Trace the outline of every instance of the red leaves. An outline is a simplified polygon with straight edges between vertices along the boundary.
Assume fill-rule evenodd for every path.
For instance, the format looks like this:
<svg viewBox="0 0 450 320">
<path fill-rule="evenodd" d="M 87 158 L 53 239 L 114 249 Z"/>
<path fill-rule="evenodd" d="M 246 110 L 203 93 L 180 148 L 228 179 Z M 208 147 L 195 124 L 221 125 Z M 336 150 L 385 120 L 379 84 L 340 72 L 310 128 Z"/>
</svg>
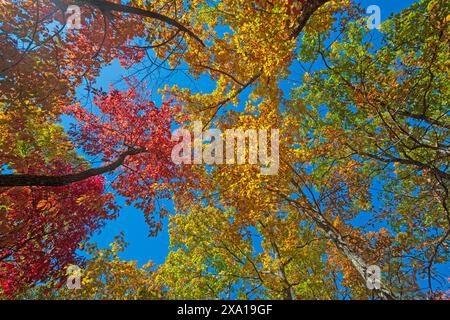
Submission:
<svg viewBox="0 0 450 320">
<path fill-rule="evenodd" d="M 6 204 L 7 209 L 0 208 L 0 288 L 6 296 L 12 297 L 23 289 L 38 282 L 47 280 L 58 274 L 68 265 L 77 262 L 75 252 L 80 242 L 88 235 L 102 226 L 105 219 L 113 217 L 105 207 L 112 208 L 112 195 L 104 193 L 104 177 L 94 177 L 84 181 L 72 184 L 66 187 L 45 188 L 37 187 L 11 188 L 3 192 L 0 196 L 2 203 Z"/>
<path fill-rule="evenodd" d="M 2 93 L 1 136 L 0 152 L 4 169 L 20 174 L 59 174 L 80 172 L 80 162 L 64 134 L 54 124 L 75 97 L 75 90 L 85 79 L 94 80 L 102 66 L 118 59 L 126 67 L 143 59 L 145 49 L 136 47 L 135 38 L 151 41 L 165 38 L 168 31 L 155 21 L 155 29 L 144 26 L 142 17 L 115 12 L 111 15 L 98 9 L 81 4 L 81 30 L 62 29 L 64 8 L 58 8 L 53 1 L 38 2 L 27 0 L 2 4 L 2 44 L 0 66 L 3 75 L 0 87 Z M 48 280 L 76 260 L 75 251 L 82 240 L 99 228 L 115 209 L 111 194 L 104 194 L 104 177 L 97 176 L 63 187 L 21 187 L 0 189 L 0 295 L 5 294 L 10 297 L 33 284 Z M 176 112 L 168 102 L 158 109 L 151 101 L 136 102 L 138 98 L 132 89 L 125 93 L 114 91 L 109 95 L 99 95 L 96 100 L 102 116 L 98 117 L 78 107 L 71 108 L 75 116 L 82 122 L 75 136 L 91 156 L 101 154 L 106 161 L 111 159 L 130 146 L 139 145 L 145 147 L 147 152 L 128 159 L 120 177 L 113 185 L 116 189 L 149 213 L 157 196 L 169 195 L 163 185 L 156 187 L 156 183 L 170 182 L 182 175 L 170 160 L 171 143 L 169 139 L 172 116 Z M 149 222 L 156 231 L 160 226 L 147 216 Z"/>
<path fill-rule="evenodd" d="M 68 107 L 78 122 L 70 133 L 81 143 L 88 154 L 94 155 L 103 154 L 106 161 L 116 157 L 121 153 L 130 147 L 141 148 L 146 148 L 149 152 L 157 150 L 164 146 L 170 133 L 170 126 L 172 118 L 176 111 L 172 108 L 168 102 L 164 103 L 162 107 L 158 109 L 153 102 L 140 100 L 141 99 L 132 88 L 125 92 L 121 92 L 117 90 L 112 90 L 109 94 L 101 93 L 96 96 L 94 100 L 95 105 L 99 108 L 99 115 L 87 111 L 78 105 Z"/>
<path fill-rule="evenodd" d="M 88 154 L 95 156 L 103 155 L 103 161 L 111 161 L 130 148 L 138 149 L 142 148 L 146 151 L 135 155 L 127 157 L 112 185 L 120 194 L 128 198 L 130 202 L 134 202 L 135 206 L 143 210 L 152 233 L 156 233 L 160 229 L 160 225 L 151 215 L 155 208 L 155 201 L 160 198 L 169 198 L 171 190 L 188 178 L 186 171 L 172 162 L 171 152 L 175 142 L 170 140 L 173 119 L 179 108 L 167 101 L 159 108 L 145 97 L 139 95 L 133 87 L 125 91 L 111 90 L 109 94 L 98 93 L 94 101 L 99 110 L 98 114 L 90 112 L 78 105 L 68 107 L 77 121 L 76 125 L 72 128 L 71 133 Z"/>
</svg>

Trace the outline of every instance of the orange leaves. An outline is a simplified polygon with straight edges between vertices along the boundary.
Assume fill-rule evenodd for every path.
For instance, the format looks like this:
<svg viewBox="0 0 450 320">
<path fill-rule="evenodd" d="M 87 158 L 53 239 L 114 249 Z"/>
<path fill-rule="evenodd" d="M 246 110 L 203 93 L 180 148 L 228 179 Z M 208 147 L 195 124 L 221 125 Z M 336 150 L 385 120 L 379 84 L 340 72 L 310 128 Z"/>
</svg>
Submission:
<svg viewBox="0 0 450 320">
<path fill-rule="evenodd" d="M 58 205 L 55 198 L 51 198 L 49 199 L 40 200 L 36 207 L 36 209 L 45 211 L 54 212 L 58 210 L 59 210 Z"/>
</svg>

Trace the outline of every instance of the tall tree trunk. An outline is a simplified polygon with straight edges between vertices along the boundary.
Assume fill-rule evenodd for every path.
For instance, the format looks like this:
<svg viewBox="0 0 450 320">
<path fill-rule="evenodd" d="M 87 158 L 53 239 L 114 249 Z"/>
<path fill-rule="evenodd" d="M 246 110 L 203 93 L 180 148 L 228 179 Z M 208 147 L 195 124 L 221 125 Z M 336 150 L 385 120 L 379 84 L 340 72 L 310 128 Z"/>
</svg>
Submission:
<svg viewBox="0 0 450 320">
<path fill-rule="evenodd" d="M 327 238 L 331 240 L 345 257 L 350 260 L 355 269 L 357 270 L 363 280 L 367 282 L 367 270 L 369 266 L 360 255 L 354 250 L 351 247 L 345 240 L 336 228 L 333 227 L 331 223 L 322 216 L 320 212 L 314 211 L 313 213 L 309 212 L 304 213 L 315 222 L 325 234 Z M 395 300 L 395 295 L 380 281 L 380 289 L 374 289 L 377 295 L 381 298 L 387 300 Z"/>
</svg>

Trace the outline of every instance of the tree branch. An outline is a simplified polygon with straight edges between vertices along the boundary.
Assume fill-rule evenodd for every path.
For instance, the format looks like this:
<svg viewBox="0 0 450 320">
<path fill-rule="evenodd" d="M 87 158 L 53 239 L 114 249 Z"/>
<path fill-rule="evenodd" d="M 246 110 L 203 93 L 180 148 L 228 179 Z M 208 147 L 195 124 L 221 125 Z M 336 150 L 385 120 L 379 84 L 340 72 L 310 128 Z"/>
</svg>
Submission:
<svg viewBox="0 0 450 320">
<path fill-rule="evenodd" d="M 114 3 L 108 1 L 102 0 L 78 0 L 77 3 L 91 5 L 98 8 L 103 11 L 113 11 L 133 14 L 141 16 L 150 18 L 161 21 L 175 27 L 181 31 L 185 32 L 194 39 L 198 42 L 204 47 L 206 46 L 201 39 L 192 31 L 174 19 L 159 13 L 138 8 L 122 4 Z"/>
<path fill-rule="evenodd" d="M 328 0 L 309 0 L 303 4 L 302 12 L 298 19 L 296 28 L 294 30 L 291 35 L 291 39 L 298 37 L 309 20 L 312 15 L 323 5 L 328 2 L 330 1 Z"/>
<path fill-rule="evenodd" d="M 81 181 L 94 176 L 100 175 L 107 172 L 110 172 L 121 166 L 127 157 L 141 153 L 146 150 L 142 148 L 136 149 L 133 148 L 123 153 L 114 161 L 101 167 L 88 169 L 78 173 L 59 175 L 40 175 L 18 174 L 6 174 L 0 175 L 0 187 L 30 186 L 64 186 L 76 182 Z"/>
</svg>

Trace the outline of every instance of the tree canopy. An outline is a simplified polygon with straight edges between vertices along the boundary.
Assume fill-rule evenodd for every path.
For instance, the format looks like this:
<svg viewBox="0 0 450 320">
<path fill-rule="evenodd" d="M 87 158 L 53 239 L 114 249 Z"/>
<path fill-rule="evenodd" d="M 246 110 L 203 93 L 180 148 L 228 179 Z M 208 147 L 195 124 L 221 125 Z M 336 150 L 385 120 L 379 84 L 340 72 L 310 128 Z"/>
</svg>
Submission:
<svg viewBox="0 0 450 320">
<path fill-rule="evenodd" d="M 0 42 L 0 298 L 117 299 L 443 299 L 449 298 L 450 174 L 450 112 L 449 3 L 443 0 L 416 0 L 410 7 L 385 19 L 378 30 L 368 29 L 366 10 L 353 0 L 226 0 L 222 1 L 182 0 L 14 0 L 1 3 Z M 166 227 L 170 237 L 170 250 L 163 264 L 142 264 L 119 257 L 127 245 L 122 234 L 106 250 L 90 242 L 89 237 L 121 213 L 118 197 L 143 212 L 152 237 Z M 266 150 L 279 159 L 276 174 L 265 174 L 260 169 L 268 163 L 251 163 L 249 150 L 238 163 L 201 163 L 202 150 L 218 158 L 217 140 L 228 142 L 227 134 L 268 131 L 273 141 L 275 128 L 277 143 Z M 196 130 L 196 123 L 219 134 L 196 149 L 198 136 L 188 138 L 200 163 L 174 163 L 175 129 Z M 127 74 L 120 82 L 110 79 L 106 90 L 98 83 L 102 70 L 118 61 Z M 81 266 L 81 290 L 65 287 L 69 265 Z M 79 29 L 68 25 L 69 5 L 80 8 Z M 375 289 L 368 286 L 368 271 L 375 265 L 382 273 Z M 243 144 L 262 152 L 261 135 L 257 147 L 248 135 Z M 198 89 L 189 86 L 171 75 L 185 75 Z M 159 204 L 168 199 L 174 208 L 167 210 Z"/>
</svg>

